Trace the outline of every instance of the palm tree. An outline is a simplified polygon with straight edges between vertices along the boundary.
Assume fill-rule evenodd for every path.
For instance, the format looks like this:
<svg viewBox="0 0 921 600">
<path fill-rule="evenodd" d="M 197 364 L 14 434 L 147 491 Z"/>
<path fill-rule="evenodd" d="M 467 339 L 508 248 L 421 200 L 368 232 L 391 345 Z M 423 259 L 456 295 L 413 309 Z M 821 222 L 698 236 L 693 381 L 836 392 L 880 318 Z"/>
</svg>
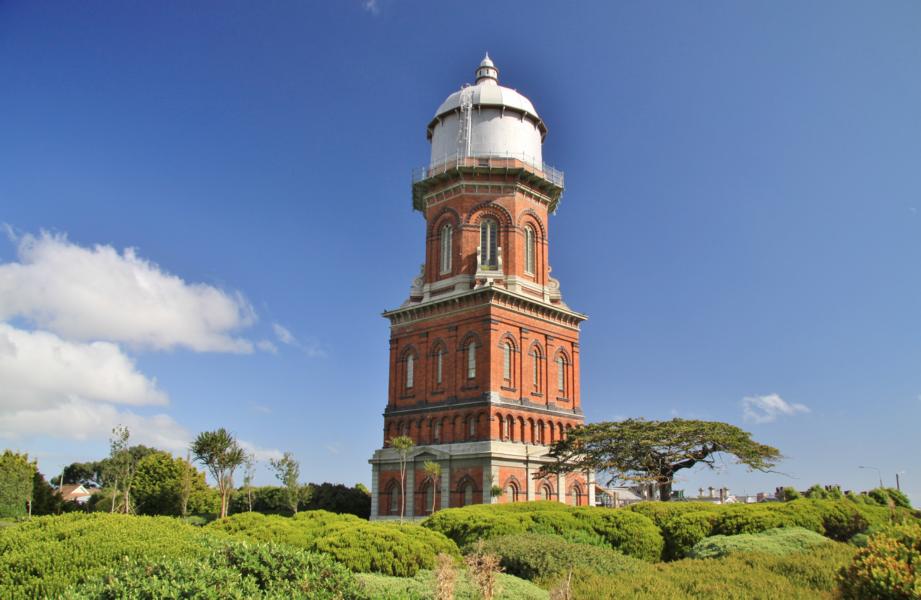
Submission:
<svg viewBox="0 0 921 600">
<path fill-rule="evenodd" d="M 415 445 L 413 439 L 405 435 L 401 435 L 391 439 L 390 445 L 399 452 L 400 458 L 401 493 L 400 512 L 400 522 L 403 523 L 405 504 L 406 486 L 405 488 L 406 470 L 406 465 L 408 454 Z"/>
<path fill-rule="evenodd" d="M 432 482 L 433 490 L 432 508 L 431 513 L 434 514 L 435 510 L 436 494 L 438 483 L 439 485 L 442 471 L 440 463 L 433 461 L 426 461 L 424 464 L 424 471 Z"/>
</svg>

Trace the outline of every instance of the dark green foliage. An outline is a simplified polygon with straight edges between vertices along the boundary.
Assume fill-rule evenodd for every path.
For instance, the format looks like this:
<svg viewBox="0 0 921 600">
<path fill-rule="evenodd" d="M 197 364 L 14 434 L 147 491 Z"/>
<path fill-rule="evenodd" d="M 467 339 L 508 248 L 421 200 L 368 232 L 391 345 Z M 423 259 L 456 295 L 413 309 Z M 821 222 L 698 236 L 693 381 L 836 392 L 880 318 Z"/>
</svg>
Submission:
<svg viewBox="0 0 921 600">
<path fill-rule="evenodd" d="M 93 487 L 104 487 L 111 484 L 111 476 L 113 472 L 113 466 L 111 458 L 106 458 L 102 460 L 70 464 L 65 468 L 63 474 L 65 484 L 81 484 Z M 138 462 L 146 456 L 159 450 L 142 445 L 135 445 L 126 449 L 134 463 Z M 51 478 L 50 482 L 55 485 L 60 485 L 61 474 L 59 474 Z"/>
<path fill-rule="evenodd" d="M 814 484 L 804 494 L 806 498 L 817 500 L 826 499 L 828 498 L 828 493 L 822 486 L 818 484 Z"/>
<path fill-rule="evenodd" d="M 516 576 L 546 584 L 550 584 L 568 574 L 569 570 L 579 568 L 592 570 L 597 573 L 612 575 L 623 573 L 634 573 L 646 567 L 646 562 L 626 556 L 609 548 L 568 542 L 558 536 L 535 534 L 520 534 L 493 538 L 484 543 L 483 552 L 499 555 L 505 572 Z"/>
<path fill-rule="evenodd" d="M 364 486 L 351 488 L 341 484 L 323 483 L 321 484 L 311 484 L 311 493 L 304 509 L 309 510 L 325 510 L 331 512 L 352 514 L 364 519 L 369 518 L 371 507 L 371 495 Z"/>
<path fill-rule="evenodd" d="M 62 511 L 62 501 L 60 496 L 54 488 L 47 482 L 42 474 L 36 470 L 33 477 L 32 508 L 32 514 L 35 516 L 58 514 Z"/>
<path fill-rule="evenodd" d="M 687 555 L 693 558 L 714 558 L 740 552 L 754 552 L 778 555 L 784 555 L 811 549 L 816 546 L 831 543 L 827 538 L 813 531 L 797 527 L 772 529 L 753 534 L 743 534 L 728 536 L 718 535 L 706 538 L 697 543 Z"/>
<path fill-rule="evenodd" d="M 352 515 L 339 515 L 323 511 L 305 511 L 292 518 L 262 515 L 257 513 L 242 513 L 213 523 L 204 529 L 225 532 L 241 538 L 257 541 L 271 541 L 327 553 L 355 572 L 377 572 L 390 575 L 412 576 L 421 569 L 433 569 L 435 556 L 441 552 L 459 557 L 457 546 L 441 534 L 413 525 L 400 526 L 395 524 L 368 522 Z"/>
<path fill-rule="evenodd" d="M 162 559 L 151 561 L 142 559 L 123 562 L 108 571 L 93 584 L 72 589 L 71 597 L 104 600 L 126 598 L 150 599 L 171 598 L 245 599 L 250 598 L 308 598 L 312 600 L 363 598 L 358 585 L 349 571 L 327 556 L 270 544 L 250 544 L 228 540 L 210 543 L 211 553 L 200 559 Z"/>
<path fill-rule="evenodd" d="M 649 518 L 635 512 L 589 507 L 573 508 L 557 502 L 543 501 L 536 502 L 495 505 L 478 505 L 440 511 L 425 521 L 423 526 L 441 532 L 461 546 L 466 546 L 478 540 L 504 535 L 527 533 L 556 534 L 571 542 L 609 546 L 627 555 L 650 561 L 659 560 L 664 542 L 657 528 Z"/>
<path fill-rule="evenodd" d="M 781 513 L 762 506 L 732 505 L 727 505 L 724 510 L 720 511 L 714 523 L 713 533 L 721 535 L 733 535 L 745 533 L 755 533 L 783 526 L 789 523 L 789 517 Z"/>
<path fill-rule="evenodd" d="M 33 480 L 37 469 L 34 461 L 29 460 L 28 455 L 16 453 L 5 449 L 0 456 L 0 518 L 21 517 L 27 515 L 29 503 L 31 502 L 34 484 Z"/>
<path fill-rule="evenodd" d="M 627 506 L 625 510 L 642 514 L 650 518 L 657 527 L 662 527 L 664 524 L 675 516 L 691 512 L 700 512 L 704 511 L 713 512 L 721 511 L 722 506 L 708 502 L 674 502 L 644 501 Z"/>
<path fill-rule="evenodd" d="M 708 510 L 677 514 L 662 525 L 662 533 L 665 540 L 665 548 L 663 556 L 664 560 L 673 560 L 686 557 L 690 551 L 698 542 L 711 535 L 717 515 L 715 511 Z"/>
<path fill-rule="evenodd" d="M 287 503 L 287 497 L 284 488 L 277 486 L 261 486 L 252 489 L 253 499 L 253 512 L 268 514 L 290 515 L 291 511 Z M 230 513 L 233 514 L 248 512 L 248 505 L 245 494 L 238 492 L 232 496 Z"/>
<path fill-rule="evenodd" d="M 148 454 L 137 463 L 132 489 L 137 514 L 177 516 L 181 514 L 181 503 L 180 499 L 181 481 L 184 469 L 193 469 L 191 488 L 187 510 L 189 514 L 209 514 L 218 512 L 220 508 L 220 499 L 216 491 L 209 487 L 206 483 L 204 475 L 181 458 L 174 458 L 171 454 L 159 451 Z"/>
<path fill-rule="evenodd" d="M 858 550 L 851 564 L 841 570 L 840 577 L 840 589 L 843 597 L 849 599 L 875 598 L 879 599 L 894 600 L 921 598 L 921 525 L 913 524 L 896 525 L 870 537 L 865 547 Z"/>
<path fill-rule="evenodd" d="M 782 489 L 782 500 L 786 501 L 790 501 L 799 499 L 803 497 L 795 488 L 789 486 Z"/>
</svg>

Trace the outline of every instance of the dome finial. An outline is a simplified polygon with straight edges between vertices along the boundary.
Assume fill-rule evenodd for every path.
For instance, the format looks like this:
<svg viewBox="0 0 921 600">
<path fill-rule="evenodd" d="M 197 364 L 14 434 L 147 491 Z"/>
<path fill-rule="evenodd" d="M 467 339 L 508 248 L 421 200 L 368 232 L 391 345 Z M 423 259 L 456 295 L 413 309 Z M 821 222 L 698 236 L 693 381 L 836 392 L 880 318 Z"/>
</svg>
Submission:
<svg viewBox="0 0 921 600">
<path fill-rule="evenodd" d="M 487 84 L 498 84 L 498 70 L 486 51 L 484 58 L 476 71 L 476 84 L 486 83 Z"/>
</svg>

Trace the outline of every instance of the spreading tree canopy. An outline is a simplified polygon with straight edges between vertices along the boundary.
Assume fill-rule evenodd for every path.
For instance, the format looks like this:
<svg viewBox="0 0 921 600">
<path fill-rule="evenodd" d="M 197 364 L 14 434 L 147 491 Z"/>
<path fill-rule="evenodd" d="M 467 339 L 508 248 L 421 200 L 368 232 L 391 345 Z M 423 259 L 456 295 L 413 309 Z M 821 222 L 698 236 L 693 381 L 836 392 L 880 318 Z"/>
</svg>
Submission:
<svg viewBox="0 0 921 600">
<path fill-rule="evenodd" d="M 546 465 L 535 476 L 544 477 L 550 474 L 583 471 L 607 473 L 611 482 L 657 483 L 662 501 L 670 499 L 672 483 L 676 472 L 701 464 L 712 468 L 721 456 L 732 456 L 738 464 L 746 465 L 750 470 L 769 471 L 782 457 L 777 449 L 751 440 L 751 434 L 727 423 L 675 418 L 669 421 L 649 421 L 642 419 L 627 419 L 622 421 L 593 423 L 572 430 L 567 437 L 552 444 L 549 454 L 556 462 Z"/>
</svg>

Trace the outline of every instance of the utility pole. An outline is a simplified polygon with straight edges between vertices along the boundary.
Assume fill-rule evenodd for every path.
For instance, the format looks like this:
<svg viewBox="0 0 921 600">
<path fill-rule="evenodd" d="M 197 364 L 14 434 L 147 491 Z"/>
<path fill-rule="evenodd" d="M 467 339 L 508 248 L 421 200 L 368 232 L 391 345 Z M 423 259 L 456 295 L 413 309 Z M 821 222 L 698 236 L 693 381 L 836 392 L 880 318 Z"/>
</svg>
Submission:
<svg viewBox="0 0 921 600">
<path fill-rule="evenodd" d="M 905 471 L 899 471 L 901 472 L 897 472 L 895 476 L 896 480 L 896 485 L 897 491 L 901 491 L 900 486 L 900 475 L 905 473 Z"/>
<path fill-rule="evenodd" d="M 882 488 L 884 487 L 880 469 L 875 467 L 869 466 L 860 466 L 857 468 L 863 469 L 867 469 L 876 470 L 878 474 L 879 478 L 879 487 Z"/>
</svg>

